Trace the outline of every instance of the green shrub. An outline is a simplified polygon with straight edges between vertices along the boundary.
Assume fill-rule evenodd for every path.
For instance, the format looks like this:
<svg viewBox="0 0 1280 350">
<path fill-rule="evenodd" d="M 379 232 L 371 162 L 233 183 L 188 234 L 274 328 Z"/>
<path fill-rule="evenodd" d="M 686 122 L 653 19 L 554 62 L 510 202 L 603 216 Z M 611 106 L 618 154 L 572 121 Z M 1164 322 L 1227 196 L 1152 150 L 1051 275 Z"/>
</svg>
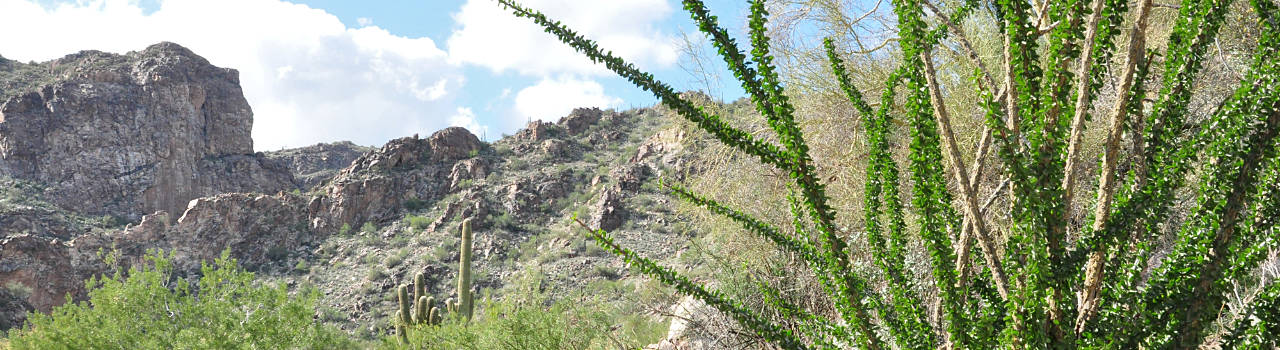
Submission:
<svg viewBox="0 0 1280 350">
<path fill-rule="evenodd" d="M 377 231 L 377 227 L 372 224 L 374 223 L 369 222 L 365 222 L 360 228 L 360 232 L 363 233 L 374 233 Z"/>
<path fill-rule="evenodd" d="M 14 281 L 8 283 L 4 285 L 4 288 L 8 290 L 9 293 L 15 296 L 20 299 L 26 299 L 32 294 L 33 290 L 29 287 L 24 284 L 19 282 Z"/>
<path fill-rule="evenodd" d="M 412 196 L 403 202 L 405 209 L 411 212 L 415 212 L 421 209 L 426 208 L 427 204 L 426 201 L 420 199 L 415 196 Z"/>
<path fill-rule="evenodd" d="M 392 255 L 387 257 L 385 261 L 385 266 L 389 268 L 393 268 L 401 264 L 407 258 L 410 253 L 411 252 L 407 249 L 402 248 Z"/>
<path fill-rule="evenodd" d="M 432 220 L 431 220 L 425 216 L 409 215 L 404 218 L 403 223 L 407 226 L 411 227 L 418 230 L 422 230 L 426 228 L 431 224 Z"/>
<path fill-rule="evenodd" d="M 89 290 L 89 301 L 71 302 L 55 308 L 50 314 L 31 313 L 25 327 L 9 335 L 12 349 L 80 349 L 103 348 L 134 349 L 210 348 L 227 349 L 296 348 L 354 348 L 355 344 L 336 329 L 321 324 L 314 319 L 318 294 L 313 290 L 292 297 L 284 285 L 266 286 L 255 284 L 254 273 L 243 271 L 226 251 L 212 264 L 202 264 L 202 276 L 194 286 L 175 276 L 171 257 L 161 253 L 148 254 L 143 265 L 131 267 L 127 275 L 118 272 L 110 278 L 89 280 L 85 285 Z"/>
<path fill-rule="evenodd" d="M 500 300 L 487 297 L 477 302 L 474 316 L 469 323 L 453 314 L 446 314 L 440 325 L 416 325 L 408 331 L 408 342 L 417 349 L 635 349 L 657 341 L 662 332 L 647 332 L 642 335 L 631 333 L 617 333 L 619 324 L 634 326 L 633 328 L 650 330 L 656 325 L 644 324 L 633 314 L 612 313 L 597 299 L 559 300 L 552 303 L 538 285 L 542 281 L 536 276 L 528 276 L 522 280 L 512 281 L 510 288 L 512 292 Z M 400 349 L 399 340 L 391 336 L 383 337 L 382 348 Z"/>
<path fill-rule="evenodd" d="M 367 274 L 367 280 L 372 281 L 377 281 L 387 277 L 386 271 L 384 267 L 377 265 L 370 267 Z"/>
<path fill-rule="evenodd" d="M 273 246 L 266 251 L 266 257 L 271 261 L 279 261 L 284 259 L 288 257 L 289 253 L 288 249 L 282 246 Z"/>
<path fill-rule="evenodd" d="M 349 223 L 344 223 L 339 229 L 337 234 L 340 236 L 346 236 L 350 234 L 352 229 Z"/>
<path fill-rule="evenodd" d="M 519 225 L 514 217 L 510 213 L 504 212 L 496 216 L 490 216 L 491 223 L 491 227 L 496 228 L 507 229 L 505 230 L 513 231 L 519 227 Z"/>
</svg>

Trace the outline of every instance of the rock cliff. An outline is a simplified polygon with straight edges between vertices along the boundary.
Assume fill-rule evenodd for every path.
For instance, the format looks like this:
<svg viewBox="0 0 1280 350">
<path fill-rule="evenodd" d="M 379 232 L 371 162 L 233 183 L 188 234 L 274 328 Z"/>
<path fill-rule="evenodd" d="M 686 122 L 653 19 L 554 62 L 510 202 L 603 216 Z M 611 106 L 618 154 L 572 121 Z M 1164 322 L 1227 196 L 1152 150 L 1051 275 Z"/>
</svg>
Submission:
<svg viewBox="0 0 1280 350">
<path fill-rule="evenodd" d="M 254 153 L 251 136 L 252 112 L 240 89 L 237 70 L 212 66 L 207 60 L 174 43 L 159 43 L 141 51 L 120 55 L 94 51 L 84 51 L 42 64 L 24 65 L 10 61 L 0 67 L 0 80 L 7 80 L 0 104 L 0 175 L 38 181 L 48 185 L 48 199 L 63 208 L 87 215 L 111 215 L 135 221 L 145 214 L 160 210 L 180 214 L 193 198 L 228 192 L 274 192 L 297 187 L 292 175 L 283 164 Z"/>
</svg>

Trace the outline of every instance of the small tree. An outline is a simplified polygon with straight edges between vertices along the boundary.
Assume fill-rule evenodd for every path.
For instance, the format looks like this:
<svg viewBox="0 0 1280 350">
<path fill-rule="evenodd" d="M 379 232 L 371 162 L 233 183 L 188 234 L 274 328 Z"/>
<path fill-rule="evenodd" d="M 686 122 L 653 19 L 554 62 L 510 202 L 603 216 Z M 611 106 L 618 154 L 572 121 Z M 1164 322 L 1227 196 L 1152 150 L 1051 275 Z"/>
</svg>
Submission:
<svg viewBox="0 0 1280 350">
<path fill-rule="evenodd" d="M 798 306 L 780 291 L 760 283 L 768 305 L 760 311 L 618 245 L 604 230 L 590 230 L 591 238 L 644 273 L 714 306 L 759 336 L 784 348 L 1119 348 L 1196 348 L 1212 337 L 1224 348 L 1275 346 L 1280 337 L 1280 282 L 1267 284 L 1246 311 L 1234 312 L 1223 308 L 1228 284 L 1257 284 L 1248 278 L 1276 242 L 1275 218 L 1280 217 L 1280 160 L 1276 155 L 1280 125 L 1280 35 L 1276 4 L 1266 0 L 1250 1 L 1262 33 L 1249 70 L 1237 89 L 1200 124 L 1188 122 L 1194 80 L 1229 8 L 1226 0 L 1183 0 L 1170 35 L 1159 85 L 1148 87 L 1145 40 L 1152 0 L 1138 2 L 1135 25 L 1127 33 L 1128 52 L 1112 103 L 1104 108 L 1109 126 L 1090 224 L 1071 224 L 1069 204 L 1083 185 L 1077 180 L 1082 136 L 1102 85 L 1102 66 L 1113 59 L 1124 18 L 1132 9 L 1126 0 L 996 1 L 965 1 L 946 14 L 931 4 L 915 0 L 894 1 L 902 63 L 886 82 L 880 106 L 874 109 L 849 82 L 837 42 L 824 42 L 833 72 L 864 123 L 870 151 L 867 167 L 865 211 L 866 240 L 887 289 L 871 289 L 874 278 L 851 270 L 850 240 L 835 227 L 836 216 L 772 61 L 764 0 L 752 0 L 748 29 L 752 46 L 749 58 L 699 0 L 683 0 L 684 7 L 710 39 L 779 140 L 776 144 L 734 127 L 683 98 L 670 87 L 566 27 L 510 0 L 497 0 L 517 16 L 529 18 L 562 41 L 660 99 L 662 103 L 724 143 L 790 175 L 795 229 L 788 232 L 677 185 L 668 186 L 674 195 L 728 217 L 805 261 L 834 302 L 835 315 L 820 314 Z M 995 8 L 1004 40 L 1003 77 L 980 70 L 974 87 L 983 97 L 991 145 L 979 144 L 979 156 L 994 146 L 1011 189 L 1011 221 L 1002 236 L 976 197 L 981 161 L 970 172 L 958 150 L 931 53 L 979 5 Z M 890 139 L 895 117 L 905 120 L 910 133 L 910 208 L 899 199 L 899 167 L 890 156 Z M 922 240 L 932 267 L 928 279 L 918 281 L 905 265 L 909 239 Z M 1199 178 L 1194 190 L 1197 204 L 1185 221 L 1170 220 L 1172 203 L 1188 178 Z M 1142 141 L 1127 174 L 1117 172 L 1119 140 L 1126 132 Z M 1157 258 L 1151 241 L 1164 234 L 1175 238 L 1169 254 Z M 931 319 L 921 291 L 937 291 L 940 318 Z M 909 236 L 904 211 L 914 210 L 917 232 Z M 900 112 L 892 109 L 898 92 L 906 102 Z M 927 6 L 938 25 L 928 28 Z M 970 254 L 976 242 L 981 260 Z"/>
</svg>

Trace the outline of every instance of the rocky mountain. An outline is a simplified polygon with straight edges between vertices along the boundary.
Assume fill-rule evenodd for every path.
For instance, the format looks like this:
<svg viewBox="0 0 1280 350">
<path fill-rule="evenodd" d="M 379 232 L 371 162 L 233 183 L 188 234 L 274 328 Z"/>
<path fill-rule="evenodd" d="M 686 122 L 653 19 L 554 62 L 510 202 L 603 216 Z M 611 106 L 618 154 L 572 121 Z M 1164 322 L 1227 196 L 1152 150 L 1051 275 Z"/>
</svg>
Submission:
<svg viewBox="0 0 1280 350">
<path fill-rule="evenodd" d="M 162 43 L 125 55 L 84 51 L 32 67 L 9 61 L 0 72 L 0 80 L 44 82 L 6 83 L 0 113 L 0 175 L 47 184 L 47 198 L 64 209 L 86 215 L 108 215 L 133 221 L 158 210 L 181 214 L 191 199 L 227 192 L 274 192 L 298 187 L 291 173 L 280 163 L 253 152 L 251 110 L 239 86 L 238 73 L 232 69 L 216 67 L 184 47 L 171 43 Z"/>
<path fill-rule="evenodd" d="M 655 187 L 658 177 L 681 178 L 689 173 L 693 143 L 667 110 L 646 108 L 624 111 L 578 109 L 554 123 L 535 121 L 515 134 L 487 144 L 463 128 L 446 128 L 423 138 L 416 135 L 395 139 L 375 150 L 344 142 L 255 154 L 250 137 L 252 114 L 238 87 L 234 70 L 215 67 L 180 45 L 163 43 L 124 55 L 87 51 L 37 65 L 0 61 L 0 169 L 0 305 L 46 312 L 70 296 L 84 298 L 84 280 L 140 261 L 149 249 L 172 252 L 178 270 L 189 275 L 226 249 L 243 265 L 268 280 L 322 292 L 325 319 L 357 334 L 374 335 L 383 330 L 395 307 L 392 290 L 420 271 L 430 274 L 428 290 L 444 300 L 457 273 L 457 224 L 466 217 L 475 219 L 475 286 L 498 298 L 513 276 L 535 272 L 545 276 L 549 290 L 572 290 L 594 281 L 630 280 L 631 273 L 619 260 L 588 243 L 572 219 L 575 215 L 614 232 L 615 238 L 644 255 L 673 260 L 686 248 L 679 242 L 681 220 L 670 199 Z M 0 313 L 0 329 L 21 324 L 22 312 Z M 652 308 L 664 308 L 675 300 L 665 300 Z"/>
<path fill-rule="evenodd" d="M 358 157 L 375 149 L 371 147 L 360 146 L 348 141 L 324 143 L 292 149 L 264 152 L 268 159 L 276 160 L 284 164 L 292 173 L 299 186 L 303 189 L 313 188 L 336 175 L 337 171 L 347 166 Z"/>
</svg>

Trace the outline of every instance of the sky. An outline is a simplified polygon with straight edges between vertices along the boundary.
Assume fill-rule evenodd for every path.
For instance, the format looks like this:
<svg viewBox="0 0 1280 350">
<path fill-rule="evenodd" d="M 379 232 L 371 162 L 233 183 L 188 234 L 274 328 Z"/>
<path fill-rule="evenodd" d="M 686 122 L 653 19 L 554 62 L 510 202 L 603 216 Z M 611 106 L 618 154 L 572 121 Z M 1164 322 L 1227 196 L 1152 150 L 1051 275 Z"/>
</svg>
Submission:
<svg viewBox="0 0 1280 350">
<path fill-rule="evenodd" d="M 429 133 L 450 126 L 462 126 L 490 141 L 520 129 L 531 120 L 556 121 L 577 106 L 623 109 L 653 105 L 656 99 L 559 42 L 526 19 L 515 18 L 492 0 L 356 1 L 346 0 L 0 0 L 0 43 L 0 56 L 19 61 L 46 61 L 86 49 L 120 53 L 140 50 L 162 40 L 186 46 L 218 66 L 238 69 L 244 94 L 254 112 L 253 138 L 258 152 L 345 140 L 378 147 L 392 138 Z M 524 0 L 519 3 L 544 12 L 682 91 L 709 88 L 681 67 L 687 59 L 681 44 L 687 36 L 705 50 L 707 45 L 676 0 Z M 706 4 L 736 36 L 741 37 L 746 9 L 744 0 L 711 0 Z M 711 94 L 727 101 L 743 95 L 721 67 Z"/>
</svg>

